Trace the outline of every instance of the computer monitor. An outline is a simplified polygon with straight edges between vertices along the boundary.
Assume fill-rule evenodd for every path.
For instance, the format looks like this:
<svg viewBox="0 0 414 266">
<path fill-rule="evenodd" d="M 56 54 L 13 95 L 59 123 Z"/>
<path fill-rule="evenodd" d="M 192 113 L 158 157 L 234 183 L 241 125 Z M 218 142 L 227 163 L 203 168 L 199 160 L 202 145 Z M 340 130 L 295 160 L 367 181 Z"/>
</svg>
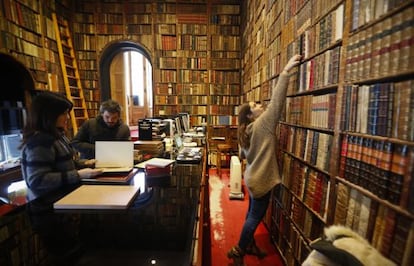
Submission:
<svg viewBox="0 0 414 266">
<path fill-rule="evenodd" d="M 190 118 L 188 113 L 179 113 L 178 116 L 180 117 L 181 123 L 182 128 L 184 132 L 188 132 L 190 128 Z"/>
<path fill-rule="evenodd" d="M 180 137 L 182 134 L 181 120 L 180 117 L 176 117 L 175 120 L 175 125 L 176 135 L 177 133 Z"/>
<path fill-rule="evenodd" d="M 7 160 L 11 159 L 20 158 L 21 156 L 21 151 L 19 148 L 21 141 L 22 137 L 21 134 L 12 134 L 8 135 L 3 135 L 2 138 L 5 154 L 5 159 Z"/>
</svg>

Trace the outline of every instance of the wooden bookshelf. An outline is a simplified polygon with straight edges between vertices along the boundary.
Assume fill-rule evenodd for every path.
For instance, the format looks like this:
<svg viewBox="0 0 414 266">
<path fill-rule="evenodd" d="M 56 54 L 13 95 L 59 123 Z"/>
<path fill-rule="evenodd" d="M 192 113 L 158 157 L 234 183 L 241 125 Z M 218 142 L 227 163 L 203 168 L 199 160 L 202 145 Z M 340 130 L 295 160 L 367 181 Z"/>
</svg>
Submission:
<svg viewBox="0 0 414 266">
<path fill-rule="evenodd" d="M 244 100 L 266 103 L 270 97 L 270 88 L 276 85 L 280 69 L 294 53 L 301 53 L 304 57 L 302 63 L 291 72 L 285 114 L 278 128 L 280 137 L 278 158 L 282 173 L 282 185 L 273 194 L 270 213 L 266 219 L 272 239 L 287 265 L 300 265 L 310 252 L 309 242 L 321 235 L 324 227 L 333 224 L 342 224 L 350 227 L 366 239 L 384 255 L 399 265 L 411 265 L 413 261 L 414 207 L 412 173 L 414 160 L 413 109 L 409 107 L 413 100 L 413 72 L 408 66 L 412 60 L 413 46 L 408 44 L 413 37 L 412 27 L 407 26 L 413 21 L 414 1 L 375 1 L 352 0 L 314 1 L 244 1 L 242 21 L 242 91 Z"/>
</svg>

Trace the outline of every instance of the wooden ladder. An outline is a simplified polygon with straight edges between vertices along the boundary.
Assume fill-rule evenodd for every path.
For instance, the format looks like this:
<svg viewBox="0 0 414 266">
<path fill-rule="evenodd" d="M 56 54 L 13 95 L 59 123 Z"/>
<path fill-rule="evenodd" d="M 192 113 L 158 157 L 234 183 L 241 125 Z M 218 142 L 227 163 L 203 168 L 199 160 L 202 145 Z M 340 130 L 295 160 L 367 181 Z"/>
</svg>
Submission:
<svg viewBox="0 0 414 266">
<path fill-rule="evenodd" d="M 74 51 L 71 37 L 67 20 L 58 18 L 54 12 L 52 15 L 55 30 L 60 61 L 64 82 L 66 94 L 67 98 L 73 103 L 73 107 L 70 113 L 73 132 L 74 135 L 85 120 L 89 119 L 87 110 L 79 73 Z"/>
</svg>

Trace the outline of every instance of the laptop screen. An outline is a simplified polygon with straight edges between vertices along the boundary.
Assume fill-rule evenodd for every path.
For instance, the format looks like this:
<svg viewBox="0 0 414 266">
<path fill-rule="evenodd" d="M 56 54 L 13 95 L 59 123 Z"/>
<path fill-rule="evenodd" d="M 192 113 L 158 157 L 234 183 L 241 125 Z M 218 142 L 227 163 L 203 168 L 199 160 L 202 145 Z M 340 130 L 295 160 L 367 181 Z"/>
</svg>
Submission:
<svg viewBox="0 0 414 266">
<path fill-rule="evenodd" d="M 175 145 L 178 151 L 182 148 L 183 144 L 182 138 L 177 134 L 174 136 L 175 140 Z"/>
</svg>

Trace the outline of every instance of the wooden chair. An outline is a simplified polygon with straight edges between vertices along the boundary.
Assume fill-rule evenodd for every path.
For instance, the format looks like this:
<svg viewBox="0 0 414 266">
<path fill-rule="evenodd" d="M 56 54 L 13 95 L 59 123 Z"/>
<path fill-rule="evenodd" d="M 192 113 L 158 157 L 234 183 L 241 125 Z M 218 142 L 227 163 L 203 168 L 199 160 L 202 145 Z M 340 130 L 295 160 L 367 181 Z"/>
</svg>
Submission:
<svg viewBox="0 0 414 266">
<path fill-rule="evenodd" d="M 227 143 L 222 143 L 224 144 L 217 144 L 217 173 L 220 178 L 221 176 L 221 167 L 222 161 L 221 159 L 223 155 L 231 154 L 232 150 L 232 146 L 231 145 Z"/>
</svg>

